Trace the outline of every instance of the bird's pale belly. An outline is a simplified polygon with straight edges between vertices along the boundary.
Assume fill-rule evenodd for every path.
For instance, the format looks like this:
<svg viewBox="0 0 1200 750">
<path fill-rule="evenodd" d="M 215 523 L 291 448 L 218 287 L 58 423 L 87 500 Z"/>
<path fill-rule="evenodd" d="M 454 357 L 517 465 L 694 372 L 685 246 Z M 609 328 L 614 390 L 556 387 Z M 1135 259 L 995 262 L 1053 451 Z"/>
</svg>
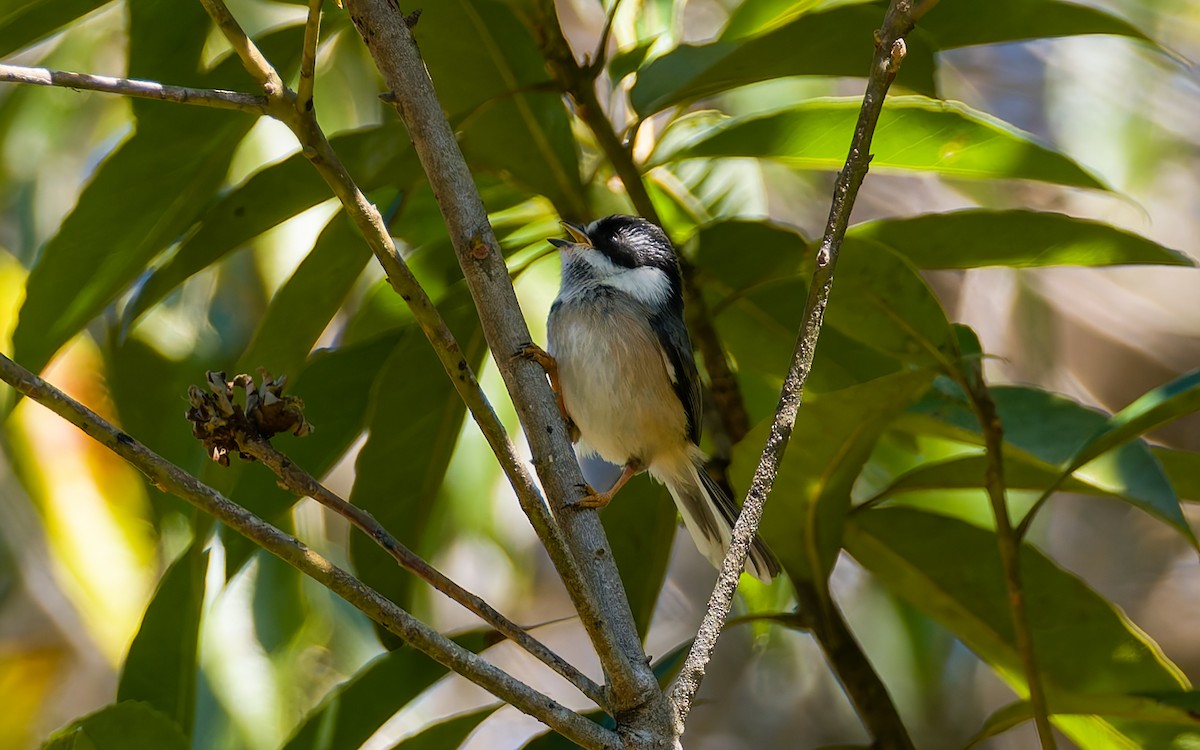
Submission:
<svg viewBox="0 0 1200 750">
<path fill-rule="evenodd" d="M 620 305 L 580 306 L 566 304 L 550 319 L 549 352 L 556 360 L 565 408 L 580 431 L 580 450 L 597 454 L 610 463 L 621 464 L 634 459 L 649 467 L 663 452 L 676 452 L 687 444 L 685 413 L 672 384 L 659 340 L 642 317 Z"/>
</svg>

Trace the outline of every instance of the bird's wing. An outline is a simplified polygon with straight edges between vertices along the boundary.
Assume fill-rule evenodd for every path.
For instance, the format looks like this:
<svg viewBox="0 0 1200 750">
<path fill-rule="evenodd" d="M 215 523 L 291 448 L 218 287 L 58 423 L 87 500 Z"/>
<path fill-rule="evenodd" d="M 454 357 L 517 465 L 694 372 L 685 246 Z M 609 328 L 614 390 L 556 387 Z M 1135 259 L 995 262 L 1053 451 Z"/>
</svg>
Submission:
<svg viewBox="0 0 1200 750">
<path fill-rule="evenodd" d="M 665 363 L 675 391 L 684 408 L 687 419 L 688 434 L 693 443 L 699 443 L 702 425 L 701 386 L 687 329 L 680 317 L 673 314 L 652 315 L 651 325 L 657 336 L 662 349 Z"/>
</svg>

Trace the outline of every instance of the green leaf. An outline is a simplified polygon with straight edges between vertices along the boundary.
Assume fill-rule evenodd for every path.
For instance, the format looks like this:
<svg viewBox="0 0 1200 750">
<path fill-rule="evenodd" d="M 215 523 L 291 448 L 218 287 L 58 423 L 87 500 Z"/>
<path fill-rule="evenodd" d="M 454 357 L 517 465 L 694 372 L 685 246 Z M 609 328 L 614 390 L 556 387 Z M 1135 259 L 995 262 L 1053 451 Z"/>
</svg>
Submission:
<svg viewBox="0 0 1200 750">
<path fill-rule="evenodd" d="M 191 734 L 195 706 L 198 640 L 208 558 L 200 543 L 194 543 L 166 571 L 144 615 L 123 666 L 117 691 L 117 701 L 141 701 L 170 717 L 185 734 Z"/>
<path fill-rule="evenodd" d="M 724 41 L 731 41 L 761 34 L 788 23 L 805 14 L 841 5 L 864 4 L 871 0 L 745 0 L 734 9 L 719 38 Z"/>
<path fill-rule="evenodd" d="M 885 427 L 928 387 L 934 376 L 929 372 L 912 372 L 895 375 L 810 398 L 799 411 L 788 450 L 783 457 L 761 528 L 764 539 L 771 545 L 791 578 L 825 582 L 841 547 L 842 528 L 850 503 L 850 492 Z M 738 486 L 748 486 L 771 426 L 768 420 L 755 427 L 734 449 L 729 475 Z"/>
<path fill-rule="evenodd" d="M 46 37 L 95 9 L 107 4 L 110 0 L 25 0 L 21 2 L 10 2 L 0 9 L 0 57 L 5 57 Z"/>
<path fill-rule="evenodd" d="M 890 247 L 920 269 L 961 269 L 991 266 L 1024 267 L 1066 266 L 1101 266 L 1135 264 L 1194 266 L 1195 262 L 1181 253 L 1105 223 L 1076 218 L 1057 213 L 1016 210 L 969 209 L 907 218 L 869 221 L 850 228 L 846 237 L 870 239 Z"/>
<path fill-rule="evenodd" d="M 367 419 L 368 439 L 357 456 L 351 502 L 369 512 L 403 544 L 419 551 L 467 410 L 424 335 L 417 326 L 409 326 L 373 384 Z M 401 570 L 393 559 L 365 534 L 351 536 L 350 551 L 359 579 L 402 606 L 409 606 L 414 578 Z M 475 308 L 464 293 L 452 296 L 441 309 L 462 348 L 464 359 L 476 373 L 486 351 Z M 394 636 L 380 632 L 387 644 Z"/>
<path fill-rule="evenodd" d="M 110 705 L 73 722 L 68 726 L 54 733 L 42 747 L 43 750 L 129 750 L 134 747 L 158 750 L 189 750 L 190 744 L 178 726 L 168 717 L 146 703 L 134 701 L 127 701 Z"/>
<path fill-rule="evenodd" d="M 410 646 L 403 646 L 394 651 L 381 655 L 364 666 L 350 679 L 333 688 L 309 714 L 284 746 L 284 750 L 330 750 L 359 747 L 388 719 L 448 672 L 446 668 Z M 476 654 L 493 643 L 494 632 L 489 630 L 465 633 L 453 638 L 456 643 Z"/>
<path fill-rule="evenodd" d="M 259 366 L 275 374 L 297 372 L 315 343 L 339 309 L 372 256 L 370 249 L 349 217 L 339 211 L 324 229 L 313 248 L 289 279 L 273 297 L 249 346 L 239 361 L 237 372 L 252 372 Z"/>
<path fill-rule="evenodd" d="M 497 710 L 497 706 L 493 705 L 471 713 L 451 718 L 431 726 L 417 734 L 402 741 L 393 746 L 393 750 L 451 750 L 460 746 L 477 727 Z"/>
<path fill-rule="evenodd" d="M 991 390 L 1003 426 L 1006 443 L 1045 465 L 1058 468 L 1060 472 L 1070 466 L 1076 454 L 1109 423 L 1105 416 L 1066 398 L 1035 389 L 1016 387 L 996 387 Z M 1088 484 L 1134 505 L 1166 522 L 1194 545 L 1198 544 L 1182 512 L 1178 498 L 1154 456 L 1142 441 L 1124 444 L 1074 471 L 1075 477 Z M 945 436 L 971 443 L 982 443 L 976 418 L 955 388 L 934 393 L 912 408 L 913 413 L 931 418 L 943 428 L 949 428 Z M 919 430 L 938 430 L 937 426 L 926 420 L 915 426 Z"/>
<path fill-rule="evenodd" d="M 1192 502 L 1200 502 L 1200 454 L 1194 452 L 1155 447 L 1152 452 L 1164 469 L 1180 499 Z"/>
<path fill-rule="evenodd" d="M 641 639 L 645 638 L 667 570 L 672 543 L 678 524 L 675 506 L 665 488 L 647 477 L 634 480 L 622 490 L 620 494 L 600 515 Z"/>
<path fill-rule="evenodd" d="M 998 5 L 980 0 L 960 0 L 939 7 L 920 18 L 919 28 L 928 34 L 936 49 L 941 50 L 973 45 L 1000 43 L 1054 37 L 1093 34 L 1109 34 L 1125 36 L 1144 41 L 1151 41 L 1146 35 L 1124 20 L 1101 10 L 1076 3 L 1057 0 L 1014 0 Z M 735 10 L 721 36 L 723 41 L 759 34 L 777 27 L 803 14 L 841 4 L 860 3 L 865 0 L 747 0 Z M 874 0 L 872 8 L 881 24 L 888 3 Z"/>
<path fill-rule="evenodd" d="M 853 513 L 845 528 L 845 547 L 852 556 L 897 595 L 943 624 L 995 670 L 1020 696 L 1026 693 L 1023 667 L 1015 645 L 1010 611 L 994 534 L 954 519 L 908 509 L 884 508 Z M 1161 651 L 1112 604 L 1036 550 L 1025 544 L 1020 551 L 1024 594 L 1040 675 L 1051 703 L 1064 694 L 1089 695 L 1153 691 L 1176 692 L 1187 685 L 1182 673 L 1162 655 Z M 1140 725 L 1125 725 L 1096 718 L 1055 722 L 1073 739 L 1093 734 L 1098 727 L 1123 731 L 1140 747 L 1164 747 L 1160 744 L 1138 744 L 1147 728 Z"/>
<path fill-rule="evenodd" d="M 1196 691 L 1160 694 L 1162 699 L 1145 695 L 1116 694 L 1112 695 L 1058 695 L 1048 708 L 1052 716 L 1075 715 L 1095 715 L 1150 723 L 1180 725 L 1178 739 L 1188 736 L 1193 737 L 1200 722 L 1195 711 L 1199 704 Z M 1032 705 L 1027 701 L 1018 701 L 999 709 L 990 715 L 981 729 L 963 749 L 970 750 L 986 740 L 1033 719 Z M 1160 747 L 1187 746 L 1171 742 Z"/>
<path fill-rule="evenodd" d="M 610 79 L 615 83 L 619 82 L 626 76 L 638 70 L 642 65 L 651 48 L 657 40 L 657 36 L 640 42 L 634 47 L 617 52 L 610 60 L 607 66 Z"/>
<path fill-rule="evenodd" d="M 812 260 L 807 243 L 790 229 L 761 222 L 731 221 L 706 226 L 696 234 L 694 256 L 701 288 L 714 299 L 709 303 L 720 335 L 736 361 L 753 414 L 773 414 L 781 381 L 792 353 L 803 312 Z M 901 370 L 903 360 L 936 367 L 953 338 L 944 313 L 921 277 L 894 253 L 873 244 L 857 242 L 844 246 L 833 297 L 807 389 L 824 393 Z M 761 380 L 759 384 L 748 380 L 749 375 Z"/>
<path fill-rule="evenodd" d="M 915 269 L 885 246 L 867 241 L 844 242 L 836 274 L 837 279 L 826 316 L 826 322 L 848 337 L 855 339 L 882 353 L 912 365 L 948 371 L 955 356 L 957 340 L 939 301 Z"/>
<path fill-rule="evenodd" d="M 1027 179 L 1075 187 L 1108 190 L 1107 186 L 1068 157 L 1036 142 L 1033 136 L 987 114 L 958 103 L 917 96 L 889 97 L 885 102 L 872 143 L 871 169 L 928 171 L 952 177 Z M 775 160 L 796 168 L 834 170 L 843 166 L 861 105 L 861 98 L 816 98 L 771 114 L 731 119 L 677 151 L 657 154 L 657 162 L 720 157 L 750 157 Z"/>
<path fill-rule="evenodd" d="M 1176 419 L 1200 410 L 1200 370 L 1194 370 L 1148 392 L 1111 417 L 1098 434 L 1079 449 L 1069 463 L 1071 471 L 1086 465 L 1096 457 Z"/>
<path fill-rule="evenodd" d="M 805 15 L 759 36 L 739 41 L 722 40 L 698 46 L 684 45 L 656 59 L 640 70 L 631 92 L 631 101 L 639 116 L 644 118 L 670 106 L 688 103 L 748 84 L 788 76 L 846 76 L 865 77 L 869 72 L 874 33 L 882 22 L 882 14 L 876 9 L 858 6 L 846 6 Z M 897 85 L 931 96 L 936 95 L 935 66 L 932 47 L 923 40 L 919 28 L 910 38 L 908 53 L 897 77 Z"/>
<path fill-rule="evenodd" d="M 196 232 L 186 238 L 175 253 L 140 282 L 133 297 L 122 311 L 123 328 L 127 328 L 142 314 L 190 277 L 243 246 L 252 239 L 333 196 L 330 188 L 302 154 L 296 154 L 282 161 L 263 168 L 209 206 L 199 217 Z M 419 179 L 422 173 L 401 124 L 393 121 L 381 125 L 331 136 L 330 144 L 361 190 L 370 192 L 387 185 L 404 188 Z"/>
<path fill-rule="evenodd" d="M 428 4 L 413 31 L 441 101 L 461 135 L 462 148 L 471 166 L 507 175 L 531 191 L 547 196 L 563 215 L 587 216 L 587 202 L 579 170 L 579 153 L 561 95 L 550 84 L 545 64 L 533 34 L 504 3 L 493 0 L 449 0 Z"/>
<path fill-rule="evenodd" d="M 878 494 L 876 499 L 888 498 L 905 493 L 957 489 L 984 488 L 986 457 L 982 455 L 970 455 L 921 464 L 897 477 L 887 488 Z M 1010 490 L 1040 491 L 1049 486 L 1060 475 L 1057 467 L 1040 462 L 1022 451 L 1005 449 L 1004 453 L 1005 485 Z M 1114 491 L 1101 488 L 1073 477 L 1068 479 L 1060 486 L 1063 491 L 1084 494 L 1113 495 Z"/>
<path fill-rule="evenodd" d="M 39 371 L 57 351 L 138 277 L 151 259 L 180 236 L 191 225 L 224 178 L 235 148 L 255 121 L 244 114 L 135 99 L 138 131 L 106 157 L 55 236 L 46 243 L 31 271 L 12 344 L 17 358 L 28 368 Z M 174 30 L 188 25 L 193 6 L 160 0 L 146 0 L 132 5 L 130 74 L 147 76 L 197 67 L 208 24 L 203 12 L 184 36 Z M 201 78 L 202 85 L 229 88 L 246 77 L 235 55 Z M 286 45 L 298 48 L 303 30 L 292 27 L 263 38 L 263 51 L 269 56 Z"/>
<path fill-rule="evenodd" d="M 920 26 L 935 42 L 938 49 L 949 49 L 967 46 L 1066 36 L 1097 34 L 1119 35 L 1153 43 L 1145 34 L 1123 19 L 1101 10 L 1076 3 L 1057 0 L 1008 0 L 1000 5 L 977 0 L 973 2 L 962 0 L 941 5 L 920 19 Z"/>
</svg>

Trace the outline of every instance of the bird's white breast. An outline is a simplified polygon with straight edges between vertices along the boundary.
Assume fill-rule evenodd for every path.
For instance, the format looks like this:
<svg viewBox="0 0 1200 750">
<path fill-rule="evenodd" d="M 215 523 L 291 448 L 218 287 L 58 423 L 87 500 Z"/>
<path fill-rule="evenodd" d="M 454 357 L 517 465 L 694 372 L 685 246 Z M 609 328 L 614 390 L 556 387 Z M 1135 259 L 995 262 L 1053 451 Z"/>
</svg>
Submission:
<svg viewBox="0 0 1200 750">
<path fill-rule="evenodd" d="M 549 320 L 549 351 L 557 360 L 565 407 L 580 430 L 580 448 L 620 465 L 634 458 L 649 466 L 659 454 L 678 451 L 686 446 L 686 415 L 672 384 L 659 339 L 649 325 L 645 307 L 625 293 L 612 289 L 594 288 L 588 292 L 560 300 Z"/>
</svg>

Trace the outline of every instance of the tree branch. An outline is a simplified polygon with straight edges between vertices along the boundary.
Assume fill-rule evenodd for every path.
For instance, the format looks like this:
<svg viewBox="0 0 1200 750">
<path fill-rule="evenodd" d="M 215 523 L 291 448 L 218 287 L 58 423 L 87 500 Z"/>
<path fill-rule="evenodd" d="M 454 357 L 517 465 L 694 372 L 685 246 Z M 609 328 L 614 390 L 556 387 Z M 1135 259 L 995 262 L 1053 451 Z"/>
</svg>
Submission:
<svg viewBox="0 0 1200 750">
<path fill-rule="evenodd" d="M 240 26 L 228 9 L 223 0 L 199 0 L 204 8 L 242 61 L 245 68 L 262 86 L 265 94 L 274 99 L 286 94 L 291 94 L 274 68 Z"/>
<path fill-rule="evenodd" d="M 296 97 L 284 87 L 270 96 L 270 114 L 288 125 L 303 147 L 303 152 L 339 199 L 385 271 L 389 283 L 408 305 L 415 319 L 430 342 L 438 358 L 489 444 L 511 484 L 522 508 L 547 551 L 590 635 L 602 628 L 603 617 L 592 602 L 588 586 L 560 528 L 551 514 L 538 487 L 485 395 L 455 338 L 434 304 L 398 253 L 380 214 L 356 185 L 318 125 L 312 110 L 302 110 L 292 104 Z M 225 8 L 219 0 L 201 0 L 207 9 L 215 5 Z M 248 40 L 235 44 L 235 48 L 254 47 Z M 238 29 L 235 22 L 221 24 L 223 29 Z"/>
<path fill-rule="evenodd" d="M 1056 745 L 1050 720 L 1045 692 L 1040 679 L 1021 581 L 1020 562 L 1020 535 L 1013 529 L 1009 515 L 1004 479 L 1003 456 L 1003 428 L 984 378 L 980 360 L 972 360 L 969 369 L 960 380 L 980 424 L 985 443 L 986 459 L 985 484 L 996 525 L 997 542 L 1011 613 L 1017 649 L 1021 659 L 1029 691 L 1029 699 L 1042 750 L 1054 750 Z"/>
<path fill-rule="evenodd" d="M 728 613 L 748 549 L 758 529 L 766 498 L 771 490 L 795 422 L 831 290 L 834 271 L 855 198 L 869 168 L 871 139 L 887 92 L 907 50 L 903 38 L 913 27 L 911 0 L 892 0 L 875 41 L 876 49 L 863 102 L 846 162 L 836 181 L 830 215 L 817 257 L 798 341 L 784 383 L 772 426 L 745 502 L 733 532 L 733 538 L 697 636 L 671 693 L 676 733 L 680 734 Z"/>
<path fill-rule="evenodd" d="M 486 212 L 453 133 L 446 120 L 408 26 L 387 0 L 347 0 L 346 7 L 382 74 L 432 186 L 463 272 L 480 313 L 485 336 L 525 429 L 541 481 L 553 503 L 564 534 L 587 579 L 587 594 L 575 601 L 609 680 L 611 708 L 626 741 L 638 741 L 634 735 L 650 725 L 666 727 L 666 704 L 646 660 L 608 543 L 596 511 L 573 506 L 584 493 L 583 479 L 544 373 L 537 364 L 512 356 L 532 341 Z"/>
<path fill-rule="evenodd" d="M 309 0 L 298 85 L 297 98 L 297 106 L 302 110 L 311 110 L 313 106 L 313 91 L 316 59 L 318 47 L 322 0 Z"/>
<path fill-rule="evenodd" d="M 524 712 L 535 717 L 581 746 L 601 750 L 619 750 L 622 746 L 616 735 L 528 686 L 482 658 L 441 635 L 363 583 L 295 539 L 230 500 L 166 460 L 39 377 L 0 354 L 0 378 L 28 398 L 50 409 L 142 472 L 158 488 L 182 498 L 323 585 L 418 650 Z"/>
<path fill-rule="evenodd" d="M 84 74 L 40 68 L 0 64 L 0 81 L 47 86 L 55 86 L 117 94 L 137 98 L 151 99 L 239 111 L 258 115 L 267 114 L 268 101 L 265 96 L 215 89 L 204 89 L 167 85 L 150 81 Z"/>
<path fill-rule="evenodd" d="M 235 452 L 257 460 L 277 475 L 282 485 L 300 497 L 310 497 L 343 517 L 383 548 L 398 564 L 473 613 L 551 668 L 598 705 L 604 705 L 604 689 L 477 596 L 458 585 L 400 542 L 367 511 L 347 501 L 328 489 L 268 442 L 271 435 L 289 431 L 302 436 L 311 428 L 304 419 L 296 398 L 282 395 L 283 379 L 273 380 L 264 373 L 261 385 L 256 389 L 250 376 L 240 375 L 226 383 L 224 373 L 210 373 L 206 377 L 211 394 L 194 387 L 189 389 L 190 409 L 187 417 L 193 425 L 193 434 L 202 440 L 215 460 L 226 465 L 228 453 Z M 234 405 L 234 397 L 237 388 L 245 390 L 244 403 Z"/>
</svg>

